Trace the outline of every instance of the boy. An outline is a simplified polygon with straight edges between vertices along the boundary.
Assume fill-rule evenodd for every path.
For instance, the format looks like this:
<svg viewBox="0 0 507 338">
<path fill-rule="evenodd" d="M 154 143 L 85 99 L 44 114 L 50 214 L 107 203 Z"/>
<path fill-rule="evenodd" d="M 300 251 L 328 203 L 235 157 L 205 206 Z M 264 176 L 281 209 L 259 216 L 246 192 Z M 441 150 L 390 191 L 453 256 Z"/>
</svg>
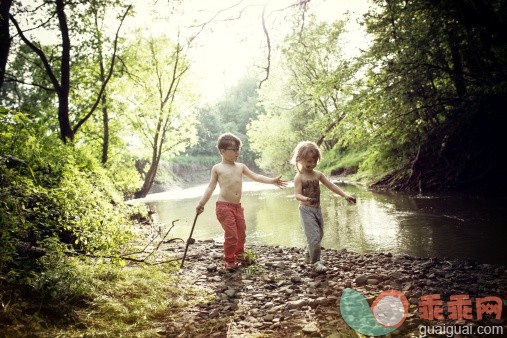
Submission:
<svg viewBox="0 0 507 338">
<path fill-rule="evenodd" d="M 219 136 L 217 146 L 222 159 L 220 163 L 214 165 L 211 171 L 211 176 L 209 184 L 198 204 L 196 208 L 196 213 L 199 214 L 204 211 L 204 206 L 210 198 L 218 183 L 220 190 L 216 205 L 216 216 L 221 225 L 224 230 L 224 251 L 225 269 L 235 269 L 238 263 L 245 263 L 244 251 L 244 247 L 246 239 L 246 226 L 244 214 L 244 210 L 240 203 L 242 192 L 242 179 L 243 175 L 255 181 L 269 184 L 273 184 L 281 188 L 287 185 L 286 181 L 281 180 L 281 175 L 275 178 L 271 178 L 252 172 L 246 165 L 236 162 L 239 156 L 242 144 L 241 139 L 230 133 L 226 133 Z"/>
</svg>

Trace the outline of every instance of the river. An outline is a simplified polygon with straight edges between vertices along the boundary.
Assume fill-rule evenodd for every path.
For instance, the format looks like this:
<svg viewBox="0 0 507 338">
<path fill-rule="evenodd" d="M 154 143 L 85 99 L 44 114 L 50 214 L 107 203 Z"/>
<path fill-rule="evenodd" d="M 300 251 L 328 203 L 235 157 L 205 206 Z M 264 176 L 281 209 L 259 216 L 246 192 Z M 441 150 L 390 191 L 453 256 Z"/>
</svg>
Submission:
<svg viewBox="0 0 507 338">
<path fill-rule="evenodd" d="M 472 260 L 476 262 L 507 265 L 507 213 L 504 200 L 459 193 L 439 193 L 417 194 L 372 192 L 358 185 L 338 183 L 343 190 L 357 197 L 357 204 L 351 204 L 322 187 L 321 204 L 325 225 L 322 244 L 323 248 L 344 249 L 361 253 L 381 252 L 422 257 L 443 257 Z M 244 181 L 242 202 L 247 223 L 247 243 L 287 247 L 305 247 L 305 238 L 299 222 L 298 205 L 291 186 L 281 189 L 268 185 Z M 148 204 L 155 212 L 155 220 L 168 230 L 173 221 L 178 220 L 168 237 L 187 239 L 195 216 L 195 208 L 207 185 L 202 186 L 148 195 L 145 199 L 135 201 Z M 202 214 L 198 217 L 192 238 L 199 240 L 212 239 L 223 242 L 223 232 L 215 216 L 214 209 L 218 187 Z"/>
</svg>

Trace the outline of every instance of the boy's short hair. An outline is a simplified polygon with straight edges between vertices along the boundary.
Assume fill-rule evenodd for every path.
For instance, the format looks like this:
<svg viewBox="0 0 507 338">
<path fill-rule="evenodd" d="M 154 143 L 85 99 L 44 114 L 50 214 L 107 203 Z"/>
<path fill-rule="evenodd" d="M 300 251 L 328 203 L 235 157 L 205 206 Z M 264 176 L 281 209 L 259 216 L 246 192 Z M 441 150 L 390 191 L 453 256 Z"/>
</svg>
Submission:
<svg viewBox="0 0 507 338">
<path fill-rule="evenodd" d="M 239 147 L 243 146 L 242 145 L 242 142 L 240 138 L 231 133 L 224 133 L 218 137 L 217 144 L 217 148 L 220 149 L 225 149 L 232 145 Z"/>
</svg>

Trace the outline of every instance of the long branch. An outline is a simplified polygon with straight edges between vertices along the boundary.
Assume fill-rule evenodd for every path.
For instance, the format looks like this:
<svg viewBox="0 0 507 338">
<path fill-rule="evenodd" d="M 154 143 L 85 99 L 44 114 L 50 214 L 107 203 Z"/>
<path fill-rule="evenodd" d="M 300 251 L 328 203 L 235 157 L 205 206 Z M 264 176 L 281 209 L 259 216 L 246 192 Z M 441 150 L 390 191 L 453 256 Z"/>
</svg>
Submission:
<svg viewBox="0 0 507 338">
<path fill-rule="evenodd" d="M 47 60 L 46 56 L 42 50 L 36 46 L 25 36 L 18 23 L 16 19 L 11 15 L 9 15 L 10 20 L 12 21 L 19 35 L 25 44 L 36 53 L 39 57 L 43 64 L 47 74 L 52 82 L 53 86 L 57 92 L 61 89 L 60 85 L 57 79 L 52 70 L 48 60 Z"/>
<path fill-rule="evenodd" d="M 265 16 L 265 12 L 267 4 L 268 3 L 266 3 L 263 8 L 262 15 L 262 25 L 263 29 L 266 39 L 268 51 L 267 60 L 267 66 L 264 68 L 266 72 L 265 76 L 259 83 L 258 88 L 260 89 L 263 83 L 268 80 L 270 71 L 271 59 L 271 44 L 270 37 L 268 31 L 266 27 Z"/>
<path fill-rule="evenodd" d="M 90 110 L 85 116 L 85 117 L 80 120 L 73 129 L 73 132 L 76 133 L 79 128 L 89 119 L 96 109 L 101 99 L 107 85 L 112 76 L 114 68 L 117 50 L 118 41 L 119 35 L 120 30 L 125 19 L 132 5 L 129 5 L 126 10 L 122 17 L 119 25 L 117 29 L 114 41 L 113 48 L 113 52 L 109 69 L 108 74 L 102 84 L 98 95 L 96 100 L 94 104 Z"/>
<path fill-rule="evenodd" d="M 15 77 L 11 77 L 6 74 L 5 82 L 13 82 L 36 87 L 49 91 L 54 92 L 55 90 L 54 88 L 50 88 L 36 83 L 24 81 L 19 79 Z"/>
</svg>

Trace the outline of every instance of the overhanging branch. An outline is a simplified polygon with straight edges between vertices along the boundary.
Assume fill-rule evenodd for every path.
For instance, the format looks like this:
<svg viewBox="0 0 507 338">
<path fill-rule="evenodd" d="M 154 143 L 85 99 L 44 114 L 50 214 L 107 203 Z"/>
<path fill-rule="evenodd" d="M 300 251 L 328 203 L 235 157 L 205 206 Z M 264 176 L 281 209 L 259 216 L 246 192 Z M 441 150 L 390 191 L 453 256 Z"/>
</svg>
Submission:
<svg viewBox="0 0 507 338">
<path fill-rule="evenodd" d="M 46 72 L 50 79 L 54 87 L 57 92 L 61 89 L 60 84 L 57 79 L 53 72 L 44 52 L 34 44 L 25 36 L 18 23 L 16 19 L 10 14 L 10 19 L 13 23 L 19 35 L 25 44 L 37 54 L 42 62 L 46 71 Z"/>
</svg>

